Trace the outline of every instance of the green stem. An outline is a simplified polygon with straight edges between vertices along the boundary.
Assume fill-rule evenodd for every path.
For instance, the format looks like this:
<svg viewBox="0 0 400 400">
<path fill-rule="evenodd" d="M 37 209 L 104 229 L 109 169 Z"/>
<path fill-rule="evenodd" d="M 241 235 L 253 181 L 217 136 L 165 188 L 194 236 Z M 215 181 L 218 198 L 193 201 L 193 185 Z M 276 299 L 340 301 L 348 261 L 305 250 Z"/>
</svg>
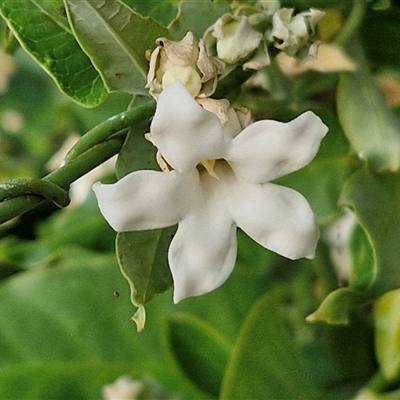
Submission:
<svg viewBox="0 0 400 400">
<path fill-rule="evenodd" d="M 345 23 L 340 31 L 337 35 L 334 40 L 335 43 L 341 46 L 345 46 L 350 39 L 351 39 L 363 20 L 365 13 L 366 4 L 365 0 L 354 0 L 352 9 Z"/>
<path fill-rule="evenodd" d="M 70 161 L 94 146 L 106 140 L 116 133 L 128 128 L 133 125 L 149 119 L 154 114 L 155 108 L 155 103 L 152 101 L 145 105 L 128 110 L 112 117 L 95 127 L 84 135 L 74 147 L 70 150 L 65 159 L 66 162 Z"/>
<path fill-rule="evenodd" d="M 274 98 L 278 100 L 286 100 L 292 98 L 293 90 L 293 84 L 289 78 L 283 73 L 277 61 L 273 58 L 271 61 L 270 65 L 267 66 L 265 70 L 267 74 L 268 78 L 269 86 L 270 84 L 269 90 Z"/>
<path fill-rule="evenodd" d="M 24 195 L 31 195 L 29 194 L 37 195 L 50 200 L 60 207 L 66 207 L 70 202 L 70 200 L 67 192 L 59 186 L 49 181 L 36 178 L 23 178 L 9 181 L 0 185 L 0 202 Z"/>
<path fill-rule="evenodd" d="M 70 184 L 96 167 L 120 151 L 124 140 L 124 136 L 120 135 L 98 144 L 88 150 L 82 154 L 78 155 L 72 160 L 68 162 L 62 167 L 44 177 L 43 181 L 58 186 L 60 190 L 69 188 Z M 46 200 L 41 195 L 24 193 L 17 197 L 10 198 L 0 203 L 0 224 L 1 224 L 34 208 Z M 45 184 L 40 185 L 45 186 L 47 191 L 49 186 Z M 0 197 L 7 197 L 7 195 L 0 195 Z M 32 192 L 39 193 L 36 189 Z M 14 195 L 18 190 L 14 189 Z"/>
</svg>

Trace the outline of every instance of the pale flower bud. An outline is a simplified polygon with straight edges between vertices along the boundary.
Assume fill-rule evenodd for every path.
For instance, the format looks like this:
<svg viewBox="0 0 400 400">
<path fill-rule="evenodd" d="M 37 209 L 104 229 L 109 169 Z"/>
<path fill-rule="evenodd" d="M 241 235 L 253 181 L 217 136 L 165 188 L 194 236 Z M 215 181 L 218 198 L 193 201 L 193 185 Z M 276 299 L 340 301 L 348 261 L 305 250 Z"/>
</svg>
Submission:
<svg viewBox="0 0 400 400">
<path fill-rule="evenodd" d="M 229 64 L 234 64 L 247 58 L 251 53 L 257 49 L 262 39 L 262 34 L 254 30 L 249 23 L 247 17 L 243 16 L 235 17 L 229 14 L 226 14 L 215 23 L 212 35 L 217 39 L 216 48 L 218 57 Z"/>
<path fill-rule="evenodd" d="M 16 69 L 15 61 L 14 61 L 13 57 L 7 54 L 0 51 L 0 94 L 4 93 L 7 90 L 10 77 L 15 73 Z"/>
<path fill-rule="evenodd" d="M 252 118 L 251 113 L 248 109 L 243 107 L 237 108 L 233 108 L 227 99 L 219 99 L 205 98 L 203 99 L 197 99 L 197 102 L 206 110 L 216 115 L 222 124 L 225 136 L 230 139 L 238 135 L 238 134 L 252 123 Z"/>
<path fill-rule="evenodd" d="M 259 13 L 250 16 L 225 14 L 212 26 L 205 32 L 204 39 L 208 54 L 216 55 L 220 59 L 228 64 L 236 64 L 245 62 L 242 69 L 260 69 L 269 64 L 270 60 L 267 48 L 264 42 L 264 38 L 263 34 L 254 28 L 253 24 L 258 23 L 266 18 L 265 14 Z"/>
<path fill-rule="evenodd" d="M 198 41 L 194 36 L 192 32 L 188 32 L 182 40 L 177 42 L 162 38 L 157 39 L 157 47 L 152 53 L 150 59 L 150 65 L 146 87 L 148 87 L 151 95 L 157 98 L 161 91 L 169 86 L 178 80 L 185 86 L 193 97 L 206 97 L 211 95 L 215 90 L 219 74 L 220 74 L 225 65 L 220 61 L 207 55 L 202 40 Z"/>
<path fill-rule="evenodd" d="M 271 34 L 275 41 L 275 47 L 283 51 L 290 56 L 294 57 L 305 58 L 308 56 L 315 56 L 316 52 L 317 44 L 312 41 L 317 23 L 322 19 L 325 14 L 322 10 L 311 9 L 307 12 L 303 12 L 293 16 L 293 9 L 283 8 L 275 13 L 273 17 L 273 26 Z"/>
</svg>

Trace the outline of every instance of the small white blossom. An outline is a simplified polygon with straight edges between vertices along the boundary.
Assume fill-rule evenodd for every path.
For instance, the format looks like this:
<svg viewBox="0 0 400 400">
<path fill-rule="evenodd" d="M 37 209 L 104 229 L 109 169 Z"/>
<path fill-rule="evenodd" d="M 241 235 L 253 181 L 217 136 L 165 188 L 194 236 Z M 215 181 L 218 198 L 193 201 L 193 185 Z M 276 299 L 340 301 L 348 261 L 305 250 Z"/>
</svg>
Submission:
<svg viewBox="0 0 400 400">
<path fill-rule="evenodd" d="M 144 387 L 143 383 L 139 381 L 133 380 L 127 375 L 119 377 L 116 381 L 111 384 L 104 386 L 102 389 L 103 398 L 106 400 L 136 400 L 143 391 Z"/>
<path fill-rule="evenodd" d="M 225 282 L 234 267 L 237 251 L 236 227 L 240 228 L 261 245 L 288 258 L 313 257 L 319 234 L 314 215 L 306 199 L 294 190 L 274 184 L 270 181 L 302 168 L 313 159 L 319 148 L 320 142 L 327 132 L 327 128 L 316 115 L 309 111 L 288 123 L 266 120 L 253 123 L 237 134 L 237 124 L 224 123 L 213 113 L 206 110 L 196 102 L 180 82 L 176 82 L 160 93 L 156 112 L 151 125 L 151 139 L 172 169 L 168 172 L 150 171 L 137 171 L 127 175 L 115 184 L 105 185 L 98 183 L 93 186 L 102 213 L 113 228 L 119 232 L 162 228 L 178 224 L 178 229 L 170 245 L 168 258 L 174 282 L 174 301 L 210 292 Z"/>
<path fill-rule="evenodd" d="M 2 128 L 12 134 L 17 134 L 21 131 L 24 126 L 24 119 L 22 113 L 14 109 L 6 109 L 1 112 L 0 117 L 0 124 Z"/>
</svg>

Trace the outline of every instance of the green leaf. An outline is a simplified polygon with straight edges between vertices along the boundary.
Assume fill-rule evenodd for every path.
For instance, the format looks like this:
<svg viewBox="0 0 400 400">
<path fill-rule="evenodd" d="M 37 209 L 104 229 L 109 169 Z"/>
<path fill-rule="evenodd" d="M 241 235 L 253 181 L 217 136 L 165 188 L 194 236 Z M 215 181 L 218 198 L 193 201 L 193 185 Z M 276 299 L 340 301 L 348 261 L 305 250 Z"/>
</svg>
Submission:
<svg viewBox="0 0 400 400">
<path fill-rule="evenodd" d="M 362 52 L 361 46 L 354 38 L 349 54 L 358 63 L 358 70 L 354 72 L 341 72 L 340 77 L 337 98 L 338 115 L 346 135 L 360 158 L 369 162 L 376 171 L 397 171 L 400 166 L 400 119 L 386 106 L 383 95 L 376 87 Z"/>
<path fill-rule="evenodd" d="M 363 229 L 360 225 L 356 225 L 351 237 L 350 244 L 350 249 L 352 260 L 351 275 L 349 281 L 350 285 L 356 289 L 361 290 L 366 290 L 372 285 L 376 277 L 377 268 L 374 251 L 368 237 Z"/>
<path fill-rule="evenodd" d="M 153 330 L 137 336 L 129 319 L 129 305 L 121 300 L 127 293 L 127 286 L 121 277 L 113 254 L 100 255 L 74 247 L 70 247 L 59 254 L 59 261 L 50 268 L 44 268 L 19 274 L 1 283 L 0 290 L 1 311 L 0 316 L 0 399 L 99 399 L 102 385 L 113 382 L 120 375 L 137 373 L 144 374 L 158 362 L 163 362 L 157 336 Z M 112 295 L 116 290 L 122 295 L 118 299 Z M 171 375 L 165 369 L 162 374 Z"/>
<path fill-rule="evenodd" d="M 400 290 L 395 290 L 384 295 L 375 303 L 374 312 L 376 331 L 376 355 L 381 369 L 386 379 L 392 382 L 398 380 L 400 373 L 400 315 L 399 311 L 400 303 Z"/>
<path fill-rule="evenodd" d="M 355 308 L 368 301 L 368 296 L 365 292 L 359 291 L 350 287 L 343 288 L 340 288 L 332 292 L 325 298 L 316 311 L 307 317 L 307 322 L 314 323 L 319 321 L 334 325 L 345 325 L 349 323 L 351 313 Z"/>
<path fill-rule="evenodd" d="M 383 10 L 387 9 L 391 7 L 391 0 L 376 0 L 372 6 L 371 7 L 376 10 Z"/>
<path fill-rule="evenodd" d="M 329 294 L 315 313 L 308 317 L 310 321 L 324 321 L 328 323 L 346 324 L 349 320 L 349 316 L 352 310 L 359 305 L 376 300 L 386 292 L 400 287 L 400 271 L 399 267 L 400 253 L 399 239 L 400 235 L 400 204 L 398 200 L 400 195 L 400 173 L 392 173 L 376 174 L 366 167 L 363 167 L 350 178 L 345 187 L 339 203 L 353 209 L 361 226 L 367 235 L 368 241 L 371 245 L 375 262 L 370 262 L 370 254 L 367 258 L 369 261 L 362 267 L 364 276 L 368 276 L 368 290 L 359 290 L 353 286 L 339 289 Z"/>
<path fill-rule="evenodd" d="M 224 372 L 230 356 L 230 344 L 213 328 L 203 321 L 195 317 L 188 314 L 180 314 L 168 317 L 164 320 L 163 331 L 163 339 L 166 350 L 173 362 L 175 366 L 185 378 L 190 380 L 200 389 L 204 392 L 214 397 L 218 397 L 222 382 Z"/>
<path fill-rule="evenodd" d="M 64 8 L 56 3 L 45 2 L 30 0 L 0 0 L 0 14 L 5 19 L 20 43 L 50 75 L 65 94 L 82 105 L 90 107 L 96 106 L 106 99 L 107 93 L 100 76 L 95 69 L 87 55 L 83 52 L 69 28 L 64 12 Z"/>
<path fill-rule="evenodd" d="M 398 200 L 400 195 L 400 173 L 394 173 L 376 174 L 365 167 L 352 176 L 345 187 L 340 201 L 341 205 L 348 206 L 354 210 L 360 224 L 364 229 L 373 247 L 376 260 L 376 277 L 370 292 L 378 297 L 385 292 L 400 286 L 400 271 L 398 263 L 400 258 L 400 248 L 398 244 L 400 236 L 400 204 Z"/>
<path fill-rule="evenodd" d="M 178 0 L 149 0 L 145 1 L 141 0 L 124 0 L 124 2 L 137 12 L 144 16 L 148 16 L 152 18 L 160 23 L 164 26 L 168 26 L 175 17 L 177 13 L 178 9 Z"/>
<path fill-rule="evenodd" d="M 99 254 L 70 246 L 59 250 L 51 262 L 35 270 L 24 272 L 2 281 L 0 287 L 0 399 L 39 399 L 66 400 L 75 399 L 90 400 L 101 399 L 100 388 L 114 381 L 118 376 L 129 374 L 135 379 L 147 378 L 157 382 L 172 392 L 170 397 L 155 396 L 151 398 L 205 399 L 206 394 L 202 392 L 173 368 L 161 346 L 160 327 L 164 317 L 180 311 L 194 314 L 233 341 L 245 316 L 257 297 L 265 293 L 265 277 L 247 268 L 238 269 L 221 288 L 205 296 L 185 300 L 176 305 L 172 305 L 170 292 L 160 295 L 148 305 L 149 312 L 146 331 L 138 335 L 130 318 L 132 307 L 129 301 L 125 301 L 129 295 L 129 288 L 119 270 L 113 253 Z M 119 293 L 120 297 L 113 296 L 115 291 Z M 217 338 L 212 333 L 211 342 Z M 238 302 L 238 293 L 242 293 Z"/>
<path fill-rule="evenodd" d="M 144 306 L 156 295 L 163 292 L 172 287 L 172 277 L 168 265 L 168 248 L 176 228 L 171 228 L 121 233 L 117 235 L 116 249 L 122 275 L 127 279 L 131 289 L 131 302 L 139 309 L 133 318 L 136 323 L 139 331 L 144 329 L 146 317 Z M 158 169 L 155 147 L 145 139 L 143 134 L 145 126 L 135 126 L 130 129 L 126 140 L 117 160 L 116 169 L 118 179 L 136 170 Z"/>
<path fill-rule="evenodd" d="M 143 123 L 142 126 L 136 126 L 130 129 L 126 139 L 117 159 L 116 168 L 117 177 L 119 179 L 131 172 L 137 170 L 159 170 L 159 167 L 156 161 L 156 147 L 145 138 L 143 132 L 147 131 Z"/>
<path fill-rule="evenodd" d="M 179 4 L 179 10 L 177 16 L 170 27 L 171 32 L 176 40 L 181 40 L 188 31 L 192 31 L 197 38 L 201 38 L 207 29 L 217 21 L 217 19 L 225 13 L 231 12 L 231 9 L 226 1 L 222 0 L 217 0 L 213 1 L 209 0 L 198 1 L 188 0 L 182 0 Z"/>
<path fill-rule="evenodd" d="M 138 307 L 138 311 L 132 319 L 136 322 L 138 331 L 143 331 L 146 318 L 144 306 L 156 295 L 163 292 L 172 287 L 172 277 L 169 269 L 167 256 L 168 252 L 168 248 L 176 228 L 174 228 L 143 231 L 118 233 L 116 244 L 117 255 L 121 271 L 123 275 L 128 281 L 131 291 L 131 300 L 133 304 Z"/>
<path fill-rule="evenodd" d="M 233 349 L 232 357 L 227 368 L 222 390 L 221 399 L 250 399 L 254 400 L 261 399 L 265 400 L 286 399 L 311 399 L 315 397 L 313 393 L 315 389 L 309 368 L 301 352 L 292 335 L 285 319 L 282 306 L 283 297 L 278 292 L 273 292 L 266 295 L 253 306 L 244 323 Z"/>
<path fill-rule="evenodd" d="M 145 88 L 149 63 L 145 56 L 146 50 L 152 50 L 155 46 L 155 40 L 160 37 L 169 37 L 168 30 L 149 18 L 145 18 L 136 13 L 120 0 L 64 0 L 68 11 L 68 15 L 75 34 L 83 49 L 89 56 L 101 75 L 109 91 L 120 91 L 135 94 L 149 95 Z"/>
</svg>

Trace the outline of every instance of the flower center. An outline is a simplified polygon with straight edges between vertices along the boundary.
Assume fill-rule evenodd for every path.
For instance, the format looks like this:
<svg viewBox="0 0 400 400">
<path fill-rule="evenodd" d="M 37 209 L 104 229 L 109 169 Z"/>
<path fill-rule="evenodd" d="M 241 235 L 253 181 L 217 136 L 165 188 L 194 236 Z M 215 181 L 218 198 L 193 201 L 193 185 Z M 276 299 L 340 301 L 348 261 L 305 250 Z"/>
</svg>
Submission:
<svg viewBox="0 0 400 400">
<path fill-rule="evenodd" d="M 199 166 L 200 166 L 204 167 L 207 172 L 213 177 L 217 179 L 219 179 L 214 170 L 215 164 L 217 160 L 215 159 L 206 159 L 201 161 L 200 160 Z"/>
</svg>

